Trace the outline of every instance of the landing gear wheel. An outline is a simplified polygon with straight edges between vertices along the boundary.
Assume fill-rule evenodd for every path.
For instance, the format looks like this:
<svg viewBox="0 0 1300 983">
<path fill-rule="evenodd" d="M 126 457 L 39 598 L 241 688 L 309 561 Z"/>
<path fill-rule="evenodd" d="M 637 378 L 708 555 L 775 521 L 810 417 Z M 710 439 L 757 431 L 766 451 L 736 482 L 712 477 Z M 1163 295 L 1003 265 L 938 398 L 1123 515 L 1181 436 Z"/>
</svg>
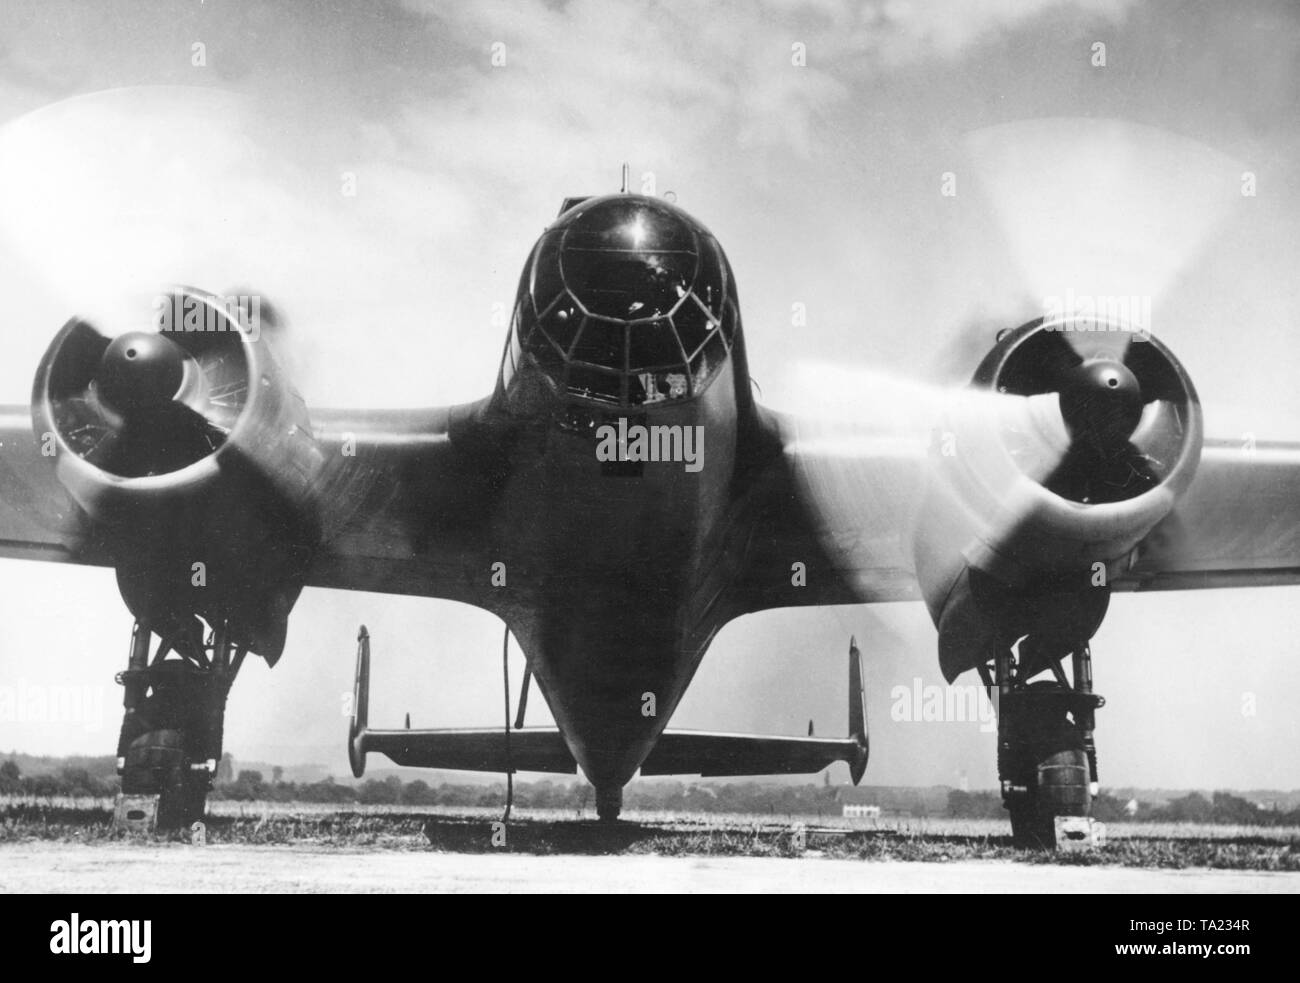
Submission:
<svg viewBox="0 0 1300 983">
<path fill-rule="evenodd" d="M 183 828 L 203 818 L 216 764 L 221 756 L 224 711 L 230 687 L 244 657 L 245 649 L 227 641 L 221 628 L 207 641 L 179 637 L 160 642 L 157 654 L 150 659 L 150 631 L 136 624 L 128 669 L 117 676 L 124 689 L 124 713 L 118 748 L 122 796 L 156 796 L 155 826 L 159 829 Z"/>
<path fill-rule="evenodd" d="M 1004 801 L 1010 815 L 1014 846 L 1029 849 L 1054 849 L 1056 845 L 1055 819 L 1059 816 L 1088 816 L 1091 805 L 1091 772 L 1085 732 L 1069 718 L 1077 694 L 1049 683 L 1038 683 L 1004 697 L 1001 721 L 1000 766 L 1004 787 Z"/>
<path fill-rule="evenodd" d="M 149 732 L 135 739 L 128 747 L 122 772 L 122 790 L 124 795 L 158 795 L 156 823 L 158 829 L 183 828 L 203 818 L 211 777 L 206 768 L 194 769 L 185 751 L 185 738 L 181 731 L 170 729 Z"/>
<path fill-rule="evenodd" d="M 1086 752 L 1080 749 L 1053 753 L 1037 767 L 1037 786 L 1009 797 L 1005 803 L 1010 816 L 1013 846 L 1023 849 L 1053 849 L 1057 846 L 1055 820 L 1057 816 L 1086 816 L 1090 813 L 1091 799 Z"/>
</svg>

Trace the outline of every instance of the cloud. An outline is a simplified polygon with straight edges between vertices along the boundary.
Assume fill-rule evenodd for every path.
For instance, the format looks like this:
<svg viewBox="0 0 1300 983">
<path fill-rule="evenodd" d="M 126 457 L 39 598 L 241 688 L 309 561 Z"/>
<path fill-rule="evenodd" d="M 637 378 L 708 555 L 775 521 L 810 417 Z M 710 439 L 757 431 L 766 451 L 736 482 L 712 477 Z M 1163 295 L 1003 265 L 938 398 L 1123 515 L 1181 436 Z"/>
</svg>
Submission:
<svg viewBox="0 0 1300 983">
<path fill-rule="evenodd" d="M 1131 4 L 1129 0 L 937 0 L 887 0 L 866 6 L 876 11 L 869 27 L 859 33 L 857 40 L 875 55 L 881 64 L 894 67 L 928 58 L 956 58 L 971 47 L 998 34 L 1012 30 L 1054 9 L 1058 12 L 1071 9 L 1097 15 L 1110 23 L 1122 20 Z"/>
<path fill-rule="evenodd" d="M 356 378 L 358 339 L 371 339 L 380 325 L 419 323 L 418 311 L 455 310 L 462 279 L 454 262 L 432 263 L 428 245 L 463 240 L 471 224 L 464 196 L 437 176 L 388 160 L 360 160 L 346 173 L 331 161 L 312 163 L 296 152 L 272 109 L 217 89 L 155 85 L 112 90 L 61 101 L 0 128 L 0 240 L 23 267 L 37 274 L 68 316 L 76 311 L 114 334 L 145 322 L 153 294 L 166 283 L 190 283 L 222 294 L 237 287 L 265 294 L 291 318 L 301 383 L 318 397 L 364 402 L 374 379 Z M 412 378 L 410 390 L 397 396 L 409 404 L 429 399 L 415 390 L 421 380 Z M 340 177 L 355 174 L 357 195 L 344 195 Z M 18 280 L 6 285 L 15 298 L 30 293 Z M 14 369 L 30 371 L 23 351 Z M 12 317 L 24 314 L 20 300 L 9 308 Z M 366 344 L 362 349 L 382 354 L 388 349 Z M 473 263 L 472 250 L 453 260 Z M 0 283 L 17 274 L 0 269 Z M 491 385 L 489 375 L 475 389 Z"/>
<path fill-rule="evenodd" d="M 707 218 L 755 214 L 729 230 L 728 244 L 763 237 L 782 271 L 806 266 L 771 251 L 815 240 L 827 258 L 817 277 L 844 284 L 877 247 L 817 189 L 856 180 L 859 172 L 910 166 L 899 147 L 879 144 L 877 79 L 908 66 L 952 61 L 1051 8 L 1077 9 L 1071 2 L 925 4 L 816 2 L 738 3 L 705 9 L 684 2 L 609 4 L 580 0 L 564 5 L 494 1 L 475 5 L 411 3 L 374 13 L 341 6 L 332 25 L 232 6 L 172 37 L 143 15 L 141 50 L 112 46 L 86 64 L 92 87 L 140 62 L 139 74 L 221 82 L 190 70 L 176 39 L 206 36 L 213 65 L 229 61 L 251 23 L 258 45 L 233 84 L 244 100 L 237 108 L 193 86 L 153 99 L 138 87 L 83 107 L 83 123 L 64 106 L 61 125 L 47 128 L 40 147 L 18 162 L 7 187 L 10 220 L 27 213 L 28 257 L 62 273 L 67 301 L 82 309 L 124 284 L 179 280 L 222 291 L 237 283 L 267 292 L 301 330 L 296 347 L 305 395 L 335 402 L 440 402 L 474 398 L 490 386 L 504 331 L 491 317 L 497 304 L 509 309 L 518 269 L 533 239 L 562 196 L 616 190 L 620 163 L 632 162 L 635 189 L 682 191 L 688 209 L 708 200 Z M 378 332 L 427 368 L 396 383 L 382 383 L 381 347 L 355 343 Z M 39 34 L 23 42 L 27 62 L 61 64 L 54 39 Z M 826 317 L 833 291 L 821 280 L 779 287 L 817 298 Z M 458 326 L 458 359 L 450 361 L 429 327 Z M 102 43 L 100 27 L 77 33 L 79 49 Z M 338 194 L 343 173 L 357 177 L 356 197 Z M 791 64 L 795 44 L 804 45 L 806 65 Z M 791 175 L 808 185 L 791 194 Z"/>
<path fill-rule="evenodd" d="M 522 164 L 537 145 L 536 132 L 567 131 L 573 137 L 554 160 L 534 161 L 534 166 L 573 168 L 572 157 L 654 138 L 648 153 L 730 144 L 749 149 L 777 148 L 808 157 L 815 127 L 852 97 L 858 84 L 883 72 L 929 60 L 958 58 L 983 41 L 1056 8 L 1091 10 L 1109 21 L 1122 17 L 1129 0 L 963 0 L 917 3 L 901 0 L 851 4 L 845 0 L 720 4 L 705 9 L 682 0 L 625 5 L 579 0 L 560 7 L 537 1 L 522 3 L 491 2 L 452 6 L 413 0 L 405 6 L 423 14 L 457 58 L 451 79 L 459 94 L 438 107 L 411 108 L 409 118 L 454 141 L 465 158 L 477 152 L 492 161 Z M 523 122 L 502 145 L 483 146 L 481 133 L 496 117 Z M 503 44 L 504 64 L 491 64 L 492 44 Z"/>
</svg>

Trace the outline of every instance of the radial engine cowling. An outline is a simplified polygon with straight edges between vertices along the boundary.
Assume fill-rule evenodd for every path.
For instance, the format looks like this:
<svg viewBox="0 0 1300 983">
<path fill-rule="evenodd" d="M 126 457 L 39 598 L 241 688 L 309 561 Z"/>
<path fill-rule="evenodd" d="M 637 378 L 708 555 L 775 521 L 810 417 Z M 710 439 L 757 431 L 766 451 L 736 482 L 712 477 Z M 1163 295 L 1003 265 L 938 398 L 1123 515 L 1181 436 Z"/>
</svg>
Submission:
<svg viewBox="0 0 1300 983">
<path fill-rule="evenodd" d="M 929 610 L 940 632 L 940 665 L 949 680 L 1025 636 L 1047 659 L 1089 640 L 1105 615 L 1111 578 L 1122 570 L 1135 547 L 1172 509 L 1191 481 L 1201 452 L 1202 421 L 1199 401 L 1188 375 L 1170 350 L 1155 338 L 1103 322 L 1064 318 L 1032 322 L 1002 335 L 976 372 L 970 388 L 951 408 L 935 442 L 933 474 L 914 545 L 918 575 Z"/>
<path fill-rule="evenodd" d="M 187 287 L 160 299 L 153 331 L 133 331 L 109 339 L 85 321 L 73 319 L 55 336 L 38 369 L 33 390 L 33 423 L 38 441 L 51 449 L 60 481 L 109 545 L 123 597 L 135 617 L 162 635 L 192 629 L 196 614 L 212 625 L 225 618 L 233 638 L 274 663 L 283 649 L 286 622 L 319 536 L 313 488 L 322 460 L 301 398 L 290 387 L 250 310 Z"/>
</svg>

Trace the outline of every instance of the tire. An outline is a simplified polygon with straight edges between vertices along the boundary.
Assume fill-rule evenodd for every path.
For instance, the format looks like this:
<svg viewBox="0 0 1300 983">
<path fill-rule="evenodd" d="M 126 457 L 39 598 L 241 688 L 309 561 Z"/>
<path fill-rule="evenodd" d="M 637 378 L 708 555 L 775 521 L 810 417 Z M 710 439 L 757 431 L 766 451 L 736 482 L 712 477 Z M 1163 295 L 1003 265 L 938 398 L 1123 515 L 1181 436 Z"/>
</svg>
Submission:
<svg viewBox="0 0 1300 983">
<path fill-rule="evenodd" d="M 1020 760 L 1016 762 L 1015 773 L 1021 776 L 1027 790 L 1006 802 L 1011 821 L 1013 845 L 1023 849 L 1056 849 L 1055 820 L 1057 816 L 1088 816 L 1091 808 L 1091 775 L 1082 732 L 1065 716 L 1045 713 L 1024 722 L 1024 743 L 1019 747 Z"/>
<path fill-rule="evenodd" d="M 183 734 L 177 729 L 150 731 L 133 741 L 127 752 L 122 782 L 122 792 L 129 794 L 158 795 L 156 827 L 161 830 L 183 828 L 204 816 L 210 777 L 205 772 L 197 773 L 190 771 L 185 753 Z"/>
<path fill-rule="evenodd" d="M 1086 753 L 1081 749 L 1054 752 L 1038 765 L 1038 784 L 1007 803 L 1011 821 L 1013 845 L 1021 849 L 1050 850 L 1057 848 L 1055 822 L 1056 816 L 1088 816 L 1091 803 L 1089 771 Z"/>
</svg>

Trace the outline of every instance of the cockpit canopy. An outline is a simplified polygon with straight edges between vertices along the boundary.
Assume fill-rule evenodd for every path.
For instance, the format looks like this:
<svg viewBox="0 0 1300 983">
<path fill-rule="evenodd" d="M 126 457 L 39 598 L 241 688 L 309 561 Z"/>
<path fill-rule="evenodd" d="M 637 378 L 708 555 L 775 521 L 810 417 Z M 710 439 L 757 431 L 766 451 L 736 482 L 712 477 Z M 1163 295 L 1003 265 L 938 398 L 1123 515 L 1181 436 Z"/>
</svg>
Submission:
<svg viewBox="0 0 1300 983">
<path fill-rule="evenodd" d="M 563 213 L 538 241 L 522 274 L 504 369 L 506 383 L 524 365 L 536 365 L 558 393 L 574 399 L 616 405 L 637 406 L 688 399 L 701 393 L 728 358 L 737 328 L 738 314 L 729 267 L 720 246 L 710 233 L 679 209 L 659 199 L 633 195 L 585 199 Z"/>
</svg>

